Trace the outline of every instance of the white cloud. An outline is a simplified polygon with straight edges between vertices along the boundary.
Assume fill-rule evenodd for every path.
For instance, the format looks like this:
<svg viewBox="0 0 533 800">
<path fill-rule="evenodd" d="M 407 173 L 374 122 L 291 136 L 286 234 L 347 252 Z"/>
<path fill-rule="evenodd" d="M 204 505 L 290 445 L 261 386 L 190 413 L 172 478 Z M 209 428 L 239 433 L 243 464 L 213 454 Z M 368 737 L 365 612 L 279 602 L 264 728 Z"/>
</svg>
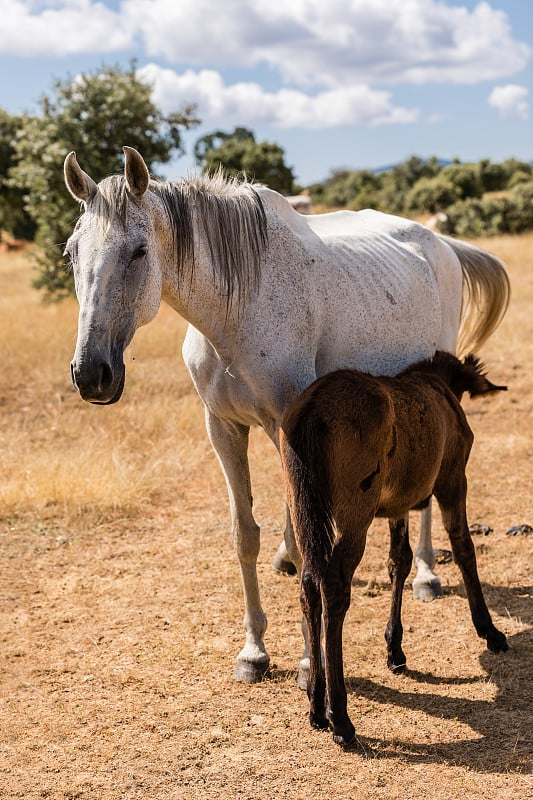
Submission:
<svg viewBox="0 0 533 800">
<path fill-rule="evenodd" d="M 263 125 L 274 127 L 329 128 L 346 125 L 368 127 L 382 124 L 415 122 L 419 116 L 418 110 L 392 106 L 389 92 L 374 90 L 365 86 L 351 86 L 329 90 L 311 96 L 297 90 L 283 89 L 276 92 L 266 92 L 256 83 L 238 83 L 226 86 L 218 72 L 207 70 L 196 72 L 189 70 L 181 74 L 151 63 L 139 70 L 139 75 L 153 86 L 153 96 L 156 103 L 165 113 L 175 110 L 185 103 L 197 102 L 199 115 L 204 125 L 228 126 L 236 124 Z"/>
<path fill-rule="evenodd" d="M 178 0 L 123 0 L 115 13 L 101 0 L 1 0 L 0 53 L 30 56 L 117 52 L 135 46 L 155 59 L 164 58 L 172 64 L 223 69 L 229 67 L 248 68 L 268 64 L 287 84 L 318 89 L 341 88 L 347 85 L 440 82 L 473 83 L 483 80 L 497 80 L 521 70 L 532 54 L 529 47 L 512 36 L 507 15 L 484 0 L 471 10 L 439 0 L 350 0 L 291 0 Z"/>
<path fill-rule="evenodd" d="M 285 82 L 301 86 L 338 88 L 349 84 L 449 82 L 471 83 L 510 75 L 524 67 L 531 54 L 529 46 L 513 39 L 506 13 L 482 1 L 472 10 L 435 0 L 405 0 L 401 2 L 357 0 L 291 0 L 219 0 L 215 11 L 211 0 L 124 0 L 124 13 L 142 34 L 149 56 L 163 56 L 172 63 L 214 67 L 251 66 L 266 63 L 281 73 Z"/>
<path fill-rule="evenodd" d="M 127 19 L 107 8 L 103 2 L 94 3 L 89 0 L 49 0 L 45 2 L 28 2 L 28 0 L 0 0 L 0 54 L 33 57 L 53 57 L 84 53 L 103 53 L 124 49 L 131 45 L 133 33 L 129 26 Z"/>
<path fill-rule="evenodd" d="M 495 87 L 489 96 L 488 101 L 489 105 L 497 110 L 501 118 L 506 119 L 513 119 L 527 120 L 529 115 L 528 90 L 526 87 L 511 84 L 503 86 Z"/>
</svg>

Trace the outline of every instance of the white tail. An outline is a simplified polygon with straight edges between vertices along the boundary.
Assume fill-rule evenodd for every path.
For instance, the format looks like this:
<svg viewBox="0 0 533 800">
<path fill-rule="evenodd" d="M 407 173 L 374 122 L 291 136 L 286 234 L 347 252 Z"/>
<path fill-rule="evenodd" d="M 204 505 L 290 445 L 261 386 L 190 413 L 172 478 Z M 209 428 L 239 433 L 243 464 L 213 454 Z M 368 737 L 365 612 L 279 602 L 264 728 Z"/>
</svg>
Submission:
<svg viewBox="0 0 533 800">
<path fill-rule="evenodd" d="M 509 305 L 510 295 L 510 283 L 505 266 L 499 258 L 472 244 L 443 235 L 439 235 L 453 250 L 461 263 L 463 278 L 463 295 L 460 326 L 457 349 L 457 354 L 460 358 L 471 352 L 477 352 L 481 346 L 490 336 L 501 322 Z"/>
</svg>

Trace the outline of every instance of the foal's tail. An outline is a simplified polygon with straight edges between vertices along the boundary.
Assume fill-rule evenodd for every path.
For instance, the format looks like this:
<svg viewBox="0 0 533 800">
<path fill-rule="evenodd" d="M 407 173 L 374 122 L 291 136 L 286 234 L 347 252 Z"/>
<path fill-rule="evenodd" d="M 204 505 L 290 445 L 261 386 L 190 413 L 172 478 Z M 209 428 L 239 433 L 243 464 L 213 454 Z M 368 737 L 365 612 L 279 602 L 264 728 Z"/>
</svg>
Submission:
<svg viewBox="0 0 533 800">
<path fill-rule="evenodd" d="M 463 356 L 478 349 L 490 336 L 502 321 L 508 306 L 510 297 L 510 283 L 504 264 L 499 258 L 472 244 L 443 235 L 439 235 L 454 251 L 461 264 L 463 277 L 463 298 L 461 314 L 461 322 L 457 347 L 457 355 Z"/>
<path fill-rule="evenodd" d="M 303 559 L 303 573 L 309 573 L 318 588 L 331 557 L 335 537 L 327 453 L 325 445 L 324 431 L 320 430 L 321 422 L 305 411 L 300 416 L 296 409 L 284 422 L 280 434 L 280 451 L 287 489 L 288 501 L 297 544 Z"/>
</svg>

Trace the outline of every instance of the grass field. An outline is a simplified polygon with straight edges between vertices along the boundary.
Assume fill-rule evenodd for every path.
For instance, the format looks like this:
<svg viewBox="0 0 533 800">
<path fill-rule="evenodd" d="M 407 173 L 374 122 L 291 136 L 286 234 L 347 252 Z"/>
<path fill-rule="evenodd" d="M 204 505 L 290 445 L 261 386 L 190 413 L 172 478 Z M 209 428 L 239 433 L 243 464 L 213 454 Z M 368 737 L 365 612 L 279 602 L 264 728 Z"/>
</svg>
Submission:
<svg viewBox="0 0 533 800">
<path fill-rule="evenodd" d="M 225 485 L 204 431 L 202 405 L 193 390 L 179 353 L 186 324 L 165 306 L 152 325 L 140 330 L 126 354 L 127 382 L 122 402 L 107 408 L 85 405 L 70 387 L 69 366 L 76 338 L 76 301 L 44 306 L 30 286 L 31 272 L 25 253 L 0 254 L 0 464 L 0 555 L 3 567 L 0 594 L 0 798 L 68 800 L 223 800 L 330 800 L 497 800 L 533 797 L 531 766 L 533 720 L 531 535 L 506 536 L 509 527 L 532 522 L 531 477 L 533 470 L 533 234 L 481 242 L 507 262 L 514 294 L 504 323 L 481 353 L 492 381 L 509 385 L 508 393 L 464 403 L 476 437 L 469 468 L 469 518 L 492 526 L 492 534 L 475 537 L 479 570 L 494 621 L 508 635 L 511 651 L 501 657 L 488 653 L 474 634 L 456 565 L 439 565 L 445 597 L 427 606 L 413 601 L 409 587 L 405 588 L 404 624 L 409 673 L 401 678 L 386 671 L 384 633 L 390 597 L 386 570 L 387 535 L 383 522 L 373 525 L 364 559 L 354 581 L 352 606 L 344 630 L 350 713 L 358 735 L 356 747 L 345 751 L 333 745 L 330 735 L 309 729 L 306 696 L 295 687 L 295 671 L 301 648 L 297 581 L 276 575 L 269 567 L 283 530 L 284 498 L 277 453 L 260 430 L 251 436 L 251 464 L 256 517 L 263 529 L 259 571 L 262 596 L 269 620 L 266 642 L 274 664 L 271 679 L 252 687 L 232 682 L 233 661 L 242 644 L 242 598 L 238 567 L 231 548 Z M 446 535 L 436 522 L 435 547 L 447 547 Z"/>
</svg>

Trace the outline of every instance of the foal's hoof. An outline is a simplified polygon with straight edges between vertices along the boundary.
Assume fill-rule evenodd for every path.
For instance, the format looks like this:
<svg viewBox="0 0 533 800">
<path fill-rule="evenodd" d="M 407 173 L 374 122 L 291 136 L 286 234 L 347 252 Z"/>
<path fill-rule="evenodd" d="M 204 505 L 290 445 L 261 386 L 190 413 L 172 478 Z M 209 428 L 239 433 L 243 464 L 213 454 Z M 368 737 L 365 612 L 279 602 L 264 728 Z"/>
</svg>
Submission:
<svg viewBox="0 0 533 800">
<path fill-rule="evenodd" d="M 334 727 L 333 738 L 334 743 L 343 746 L 349 745 L 354 741 L 355 737 L 355 728 L 350 722 L 340 729 Z"/>
<path fill-rule="evenodd" d="M 246 661 L 238 661 L 233 677 L 234 681 L 250 684 L 260 683 L 265 677 L 268 671 L 269 665 L 267 661 L 263 664 L 257 664 Z"/>
<path fill-rule="evenodd" d="M 402 657 L 393 657 L 389 655 L 387 659 L 387 665 L 389 670 L 398 675 L 405 674 L 407 668 L 405 655 L 402 654 Z"/>
<path fill-rule="evenodd" d="M 425 602 L 430 602 L 442 596 L 443 593 L 440 579 L 436 576 L 429 582 L 417 582 L 415 578 L 413 582 L 413 592 L 415 599 Z"/>
<path fill-rule="evenodd" d="M 505 652 L 509 650 L 509 646 L 505 635 L 501 632 L 496 629 L 494 631 L 487 635 L 486 639 L 487 641 L 487 646 L 490 651 L 497 653 L 501 652 Z"/>
<path fill-rule="evenodd" d="M 310 711 L 309 719 L 311 727 L 318 730 L 328 730 L 330 726 L 329 721 L 325 715 L 318 714 Z"/>
<path fill-rule="evenodd" d="M 284 558 L 277 552 L 273 560 L 272 565 L 273 569 L 278 573 L 290 576 L 296 575 L 297 570 L 293 563 L 288 559 Z"/>
</svg>

